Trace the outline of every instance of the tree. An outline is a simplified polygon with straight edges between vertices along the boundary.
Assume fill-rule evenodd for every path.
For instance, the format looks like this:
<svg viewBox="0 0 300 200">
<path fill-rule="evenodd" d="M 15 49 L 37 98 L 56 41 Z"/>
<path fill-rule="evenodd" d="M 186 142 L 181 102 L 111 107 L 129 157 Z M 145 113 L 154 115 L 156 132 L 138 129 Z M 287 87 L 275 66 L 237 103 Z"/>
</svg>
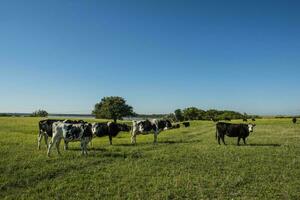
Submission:
<svg viewBox="0 0 300 200">
<path fill-rule="evenodd" d="M 182 113 L 181 109 L 176 109 L 174 112 L 176 120 L 177 121 L 183 121 L 184 119 L 183 113 Z"/>
<path fill-rule="evenodd" d="M 190 107 L 183 110 L 183 115 L 185 120 L 197 120 L 199 117 L 199 110 L 195 107 Z"/>
<path fill-rule="evenodd" d="M 133 108 L 130 106 L 126 104 L 126 100 L 121 97 L 115 96 L 111 96 L 109 97 L 105 97 L 100 100 L 102 101 L 96 104 L 95 105 L 94 110 L 91 112 L 98 118 L 113 119 L 115 123 L 117 120 L 121 120 L 123 117 L 128 116 L 132 116 L 134 115 Z"/>
<path fill-rule="evenodd" d="M 47 117 L 48 116 L 48 112 L 44 110 L 39 109 L 39 110 L 33 112 L 30 116 L 33 117 Z"/>
</svg>

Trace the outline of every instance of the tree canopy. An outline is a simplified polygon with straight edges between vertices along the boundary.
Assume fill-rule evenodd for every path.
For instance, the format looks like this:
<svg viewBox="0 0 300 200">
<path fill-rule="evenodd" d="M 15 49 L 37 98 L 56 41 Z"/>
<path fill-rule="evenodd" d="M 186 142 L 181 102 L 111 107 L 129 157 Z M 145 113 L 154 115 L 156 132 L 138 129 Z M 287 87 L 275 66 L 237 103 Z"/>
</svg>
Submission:
<svg viewBox="0 0 300 200">
<path fill-rule="evenodd" d="M 35 117 L 47 117 L 48 116 L 48 112 L 44 110 L 39 109 L 39 110 L 33 112 L 30 116 Z"/>
<path fill-rule="evenodd" d="M 132 116 L 134 115 L 133 108 L 130 106 L 126 104 L 126 100 L 124 98 L 116 96 L 109 96 L 111 97 L 106 97 L 102 98 L 100 102 L 95 104 L 94 110 L 91 112 L 98 118 L 113 119 L 115 123 L 117 120 L 121 120 L 124 117 L 128 116 Z"/>
</svg>

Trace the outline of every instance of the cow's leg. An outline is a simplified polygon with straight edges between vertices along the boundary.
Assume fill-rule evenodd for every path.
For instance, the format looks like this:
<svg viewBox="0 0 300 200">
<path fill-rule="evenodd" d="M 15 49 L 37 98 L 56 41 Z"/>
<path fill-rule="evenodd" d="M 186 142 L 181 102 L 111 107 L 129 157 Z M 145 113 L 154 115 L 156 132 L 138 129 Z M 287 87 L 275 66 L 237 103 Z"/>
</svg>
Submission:
<svg viewBox="0 0 300 200">
<path fill-rule="evenodd" d="M 40 130 L 38 137 L 38 149 L 40 150 L 41 141 L 43 137 L 43 135 Z"/>
<path fill-rule="evenodd" d="M 221 145 L 220 140 L 221 139 L 219 135 L 217 139 L 218 139 L 218 144 Z"/>
<path fill-rule="evenodd" d="M 225 139 L 225 135 L 222 135 L 221 139 L 222 139 L 223 144 L 226 145 L 225 141 L 224 137 Z"/>
<path fill-rule="evenodd" d="M 50 157 L 50 153 L 54 143 L 55 143 L 55 139 L 57 138 L 53 137 L 52 138 L 49 144 L 47 152 L 47 156 Z"/>
<path fill-rule="evenodd" d="M 240 143 L 240 139 L 242 138 L 238 137 L 237 144 L 237 145 L 241 145 L 238 143 Z"/>
<path fill-rule="evenodd" d="M 246 141 L 244 136 L 243 138 L 243 141 L 246 146 Z"/>
<path fill-rule="evenodd" d="M 60 138 L 56 140 L 56 147 L 58 155 L 61 155 L 59 147 L 60 145 L 61 139 Z"/>
<path fill-rule="evenodd" d="M 109 135 L 109 140 L 111 146 L 112 144 L 112 135 Z"/>
<path fill-rule="evenodd" d="M 133 130 L 131 138 L 131 144 L 136 144 L 136 134 Z"/>
<path fill-rule="evenodd" d="M 81 143 L 82 155 L 87 155 L 87 140 L 86 142 L 87 139 L 86 138 L 82 138 Z"/>
<path fill-rule="evenodd" d="M 48 141 L 49 135 L 48 137 L 47 133 L 45 133 L 44 136 L 45 143 L 47 148 L 48 148 Z"/>
<path fill-rule="evenodd" d="M 68 150 L 68 143 L 65 139 L 64 142 L 64 150 Z"/>
</svg>

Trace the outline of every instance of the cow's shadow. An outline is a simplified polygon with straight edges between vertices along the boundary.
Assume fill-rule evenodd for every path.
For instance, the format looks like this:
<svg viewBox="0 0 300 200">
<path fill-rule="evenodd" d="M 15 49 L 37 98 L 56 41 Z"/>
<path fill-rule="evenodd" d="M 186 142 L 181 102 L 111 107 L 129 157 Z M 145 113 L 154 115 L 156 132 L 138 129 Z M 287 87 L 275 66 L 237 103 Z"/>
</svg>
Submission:
<svg viewBox="0 0 300 200">
<path fill-rule="evenodd" d="M 259 144 L 255 143 L 253 144 L 239 145 L 242 146 L 247 146 L 262 147 L 279 147 L 282 145 L 280 144 Z"/>
<path fill-rule="evenodd" d="M 103 152 L 107 152 L 108 150 L 104 148 L 94 147 L 88 147 L 88 151 L 96 151 Z M 75 147 L 71 147 L 73 148 L 68 148 L 67 152 L 68 151 L 82 151 L 81 148 Z"/>
</svg>

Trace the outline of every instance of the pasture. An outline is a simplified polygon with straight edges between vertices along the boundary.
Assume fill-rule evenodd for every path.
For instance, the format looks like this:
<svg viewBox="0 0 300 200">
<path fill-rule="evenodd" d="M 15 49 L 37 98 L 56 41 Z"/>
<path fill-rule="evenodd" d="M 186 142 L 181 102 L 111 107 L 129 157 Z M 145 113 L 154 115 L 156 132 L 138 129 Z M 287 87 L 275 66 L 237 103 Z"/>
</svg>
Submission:
<svg viewBox="0 0 300 200">
<path fill-rule="evenodd" d="M 158 134 L 158 145 L 153 145 L 153 135 L 138 135 L 137 140 L 137 145 L 130 145 L 130 134 L 123 132 L 113 139 L 113 145 L 109 146 L 108 137 L 93 139 L 93 146 L 89 148 L 89 153 L 87 157 L 80 155 L 79 143 L 69 143 L 70 151 L 61 150 L 63 156 L 59 157 L 54 148 L 50 159 L 46 155 L 46 148 L 43 140 L 41 150 L 37 150 L 38 118 L 10 118 L 0 117 L 0 199 L 300 199 L 300 123 L 292 124 L 291 119 L 262 119 L 256 121 L 257 126 L 247 139 L 248 145 L 236 146 L 236 138 L 225 138 L 227 146 L 217 144 L 215 137 L 215 123 L 206 121 L 191 121 L 191 127 L 165 131 Z"/>
</svg>

